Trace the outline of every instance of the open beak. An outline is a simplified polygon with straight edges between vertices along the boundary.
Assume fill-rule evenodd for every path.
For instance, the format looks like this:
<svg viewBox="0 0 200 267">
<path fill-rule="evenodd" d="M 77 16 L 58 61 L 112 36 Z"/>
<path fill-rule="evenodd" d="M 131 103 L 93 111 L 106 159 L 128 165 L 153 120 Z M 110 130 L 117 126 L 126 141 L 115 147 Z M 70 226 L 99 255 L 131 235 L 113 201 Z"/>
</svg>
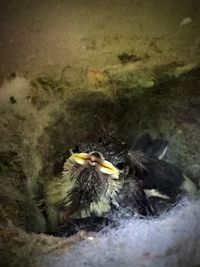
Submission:
<svg viewBox="0 0 200 267">
<path fill-rule="evenodd" d="M 113 164 L 108 161 L 87 153 L 73 153 L 70 158 L 74 160 L 77 163 L 81 165 L 88 164 L 92 166 L 97 166 L 100 171 L 105 174 L 111 175 L 113 178 L 118 179 L 119 177 L 119 171 Z"/>
<path fill-rule="evenodd" d="M 115 168 L 113 164 L 108 161 L 104 160 L 103 159 L 99 165 L 99 170 L 104 173 L 107 174 L 111 175 L 113 178 L 118 179 L 119 177 L 119 171 L 116 167 Z"/>
</svg>

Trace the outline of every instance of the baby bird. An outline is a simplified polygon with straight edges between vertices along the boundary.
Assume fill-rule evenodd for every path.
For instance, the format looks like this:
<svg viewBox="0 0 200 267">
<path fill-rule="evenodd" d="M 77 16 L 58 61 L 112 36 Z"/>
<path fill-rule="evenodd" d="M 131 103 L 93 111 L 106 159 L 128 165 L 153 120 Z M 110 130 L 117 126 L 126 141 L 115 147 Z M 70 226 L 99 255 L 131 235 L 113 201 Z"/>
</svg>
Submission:
<svg viewBox="0 0 200 267">
<path fill-rule="evenodd" d="M 195 194 L 197 190 L 196 186 L 190 179 L 186 177 L 178 167 L 163 160 L 163 158 L 167 150 L 168 145 L 167 141 L 161 139 L 157 139 L 153 140 L 149 134 L 145 134 L 138 138 L 138 139 L 128 152 L 129 161 L 129 165 L 132 170 L 134 177 L 136 177 L 142 182 L 142 186 L 151 206 L 155 213 L 159 213 L 174 204 L 181 196 L 190 194 Z M 128 188 L 127 191 L 131 191 Z"/>
<path fill-rule="evenodd" d="M 85 143 L 81 144 L 71 151 L 71 155 L 66 161 L 64 165 L 62 175 L 53 179 L 46 184 L 44 188 L 44 197 L 49 227 L 49 231 L 58 231 L 62 225 L 74 226 L 78 225 L 83 230 L 85 225 L 87 229 L 94 229 L 95 224 L 99 230 L 99 224 L 103 225 L 108 223 L 108 216 L 114 212 L 124 210 L 131 215 L 137 213 L 143 216 L 152 216 L 159 212 L 163 202 L 167 205 L 175 202 L 180 194 L 187 192 L 194 193 L 196 189 L 194 184 L 187 178 L 173 165 L 166 162 L 161 159 L 164 155 L 167 149 L 167 142 L 160 139 L 153 140 L 150 135 L 146 134 L 138 139 L 131 148 L 115 139 L 101 139 L 97 142 Z"/>
<path fill-rule="evenodd" d="M 93 216 L 100 216 L 111 210 L 111 204 L 116 205 L 115 200 L 123 185 L 123 180 L 128 172 L 128 166 L 120 170 L 120 163 L 125 159 L 126 152 L 113 144 L 109 141 L 104 142 L 100 140 L 99 142 L 86 144 L 82 144 L 71 151 L 71 156 L 66 160 L 61 177 L 57 177 L 46 184 L 44 188 L 44 194 L 46 209 L 50 230 L 56 231 L 61 224 L 66 223 L 74 219 L 83 218 Z"/>
</svg>

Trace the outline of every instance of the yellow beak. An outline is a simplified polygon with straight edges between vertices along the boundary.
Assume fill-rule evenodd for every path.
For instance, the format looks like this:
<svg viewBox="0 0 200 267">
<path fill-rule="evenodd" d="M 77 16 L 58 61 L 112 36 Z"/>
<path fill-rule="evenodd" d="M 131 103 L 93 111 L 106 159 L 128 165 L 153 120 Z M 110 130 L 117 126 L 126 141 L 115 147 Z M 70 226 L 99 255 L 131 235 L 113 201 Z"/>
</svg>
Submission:
<svg viewBox="0 0 200 267">
<path fill-rule="evenodd" d="M 118 179 L 119 177 L 119 171 L 113 164 L 106 160 L 98 158 L 93 155 L 91 155 L 87 153 L 75 153 L 71 155 L 70 159 L 74 160 L 77 163 L 81 165 L 87 164 L 88 163 L 93 166 L 96 165 L 102 173 L 104 173 L 112 176 L 113 178 Z"/>
</svg>

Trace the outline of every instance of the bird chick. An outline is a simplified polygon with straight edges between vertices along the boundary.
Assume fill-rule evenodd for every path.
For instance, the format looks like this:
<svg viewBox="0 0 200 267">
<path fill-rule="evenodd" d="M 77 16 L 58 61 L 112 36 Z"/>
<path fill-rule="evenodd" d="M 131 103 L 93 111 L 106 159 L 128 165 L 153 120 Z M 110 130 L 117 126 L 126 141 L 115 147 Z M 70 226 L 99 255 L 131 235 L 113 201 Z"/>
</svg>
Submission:
<svg viewBox="0 0 200 267">
<path fill-rule="evenodd" d="M 71 223 L 73 233 L 73 222 L 83 226 L 90 222 L 91 228 L 94 226 L 93 219 L 86 219 L 93 217 L 99 229 L 98 222 L 102 223 L 104 221 L 107 225 L 107 220 L 104 219 L 106 215 L 118 211 L 124 210 L 131 215 L 138 213 L 143 216 L 154 215 L 162 210 L 162 205 L 164 202 L 164 208 L 168 207 L 170 203 L 175 203 L 179 196 L 188 192 L 193 193 L 196 191 L 195 185 L 187 178 L 182 173 L 177 167 L 162 160 L 167 149 L 167 141 L 160 139 L 153 140 L 150 135 L 146 134 L 138 138 L 130 149 L 124 144 L 113 139 L 103 140 L 93 143 L 84 143 L 71 150 L 71 155 L 66 161 L 64 165 L 62 175 L 52 180 L 45 185 L 44 194 L 47 216 L 49 224 L 49 231 L 57 231 L 61 225 Z"/>
<path fill-rule="evenodd" d="M 127 146 L 123 143 L 114 138 L 105 138 L 95 142 L 83 143 L 75 147 L 75 149 L 71 150 L 71 155 L 64 164 L 62 175 L 51 180 L 44 187 L 44 199 L 46 208 L 46 212 L 50 231 L 55 231 L 59 229 L 61 225 L 73 222 L 84 222 L 80 219 L 91 217 L 100 217 L 108 215 L 113 210 L 120 208 L 121 204 L 118 196 L 124 185 L 124 181 L 129 174 L 129 164 L 127 160 Z M 133 181 L 134 185 L 131 192 L 133 192 L 132 200 L 129 204 L 133 210 L 145 215 L 151 210 L 148 204 L 148 201 L 141 185 L 139 182 Z M 87 223 L 87 219 L 83 221 Z"/>
<path fill-rule="evenodd" d="M 155 213 L 159 214 L 161 211 L 165 210 L 176 203 L 179 198 L 184 195 L 191 195 L 196 193 L 197 189 L 196 185 L 187 177 L 183 174 L 181 170 L 175 165 L 162 160 L 167 150 L 168 145 L 167 141 L 161 139 L 157 139 L 153 140 L 149 134 L 145 134 L 140 136 L 131 148 L 128 153 L 129 161 L 129 165 L 130 165 L 135 177 L 137 177 L 142 183 L 143 188 L 145 193 L 149 200 L 149 202 Z"/>
<path fill-rule="evenodd" d="M 71 151 L 71 156 L 66 160 L 61 177 L 57 177 L 44 186 L 44 194 L 46 209 L 48 220 L 50 226 L 49 229 L 54 231 L 58 228 L 60 224 L 65 223 L 73 219 L 88 217 L 94 215 L 99 216 L 111 210 L 111 203 L 115 205 L 116 203 L 115 199 L 118 193 L 121 189 L 123 185 L 123 180 L 126 173 L 126 168 L 121 171 L 105 158 L 104 155 L 116 162 L 116 161 L 121 162 L 122 155 L 119 153 L 115 154 L 115 151 L 110 151 L 108 144 L 107 149 L 101 144 L 97 143 L 93 145 L 82 145 L 79 151 L 86 151 L 84 152 Z M 91 149 L 96 147 L 96 150 Z"/>
</svg>

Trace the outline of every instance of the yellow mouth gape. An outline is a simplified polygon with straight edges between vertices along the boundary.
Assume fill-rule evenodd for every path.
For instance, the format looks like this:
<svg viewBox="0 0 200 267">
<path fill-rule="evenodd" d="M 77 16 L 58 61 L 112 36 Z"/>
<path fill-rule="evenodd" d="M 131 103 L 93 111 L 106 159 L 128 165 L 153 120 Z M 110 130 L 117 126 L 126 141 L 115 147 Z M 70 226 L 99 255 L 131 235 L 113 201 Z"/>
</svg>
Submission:
<svg viewBox="0 0 200 267">
<path fill-rule="evenodd" d="M 71 155 L 70 159 L 72 159 L 77 163 L 81 165 L 83 165 L 87 163 L 87 162 L 91 162 L 97 164 L 100 171 L 105 174 L 111 175 L 114 177 L 112 178 L 118 179 L 119 177 L 119 171 L 113 164 L 106 160 L 102 159 L 99 158 L 94 156 L 87 153 L 75 153 Z"/>
</svg>

